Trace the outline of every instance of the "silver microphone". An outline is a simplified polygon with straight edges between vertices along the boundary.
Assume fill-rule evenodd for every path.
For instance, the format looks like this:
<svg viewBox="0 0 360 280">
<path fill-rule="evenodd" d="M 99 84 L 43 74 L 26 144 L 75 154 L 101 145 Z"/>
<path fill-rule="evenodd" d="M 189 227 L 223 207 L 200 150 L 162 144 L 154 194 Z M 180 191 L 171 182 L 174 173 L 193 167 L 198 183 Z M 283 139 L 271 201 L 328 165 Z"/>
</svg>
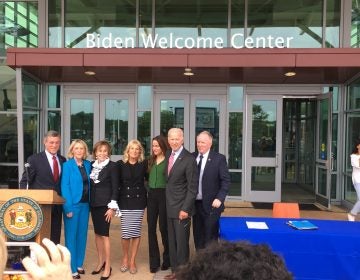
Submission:
<svg viewBox="0 0 360 280">
<path fill-rule="evenodd" d="M 26 174 L 27 182 L 26 187 L 27 191 L 29 187 L 29 174 L 28 169 L 30 166 L 30 164 L 29 163 L 25 163 L 24 165 Z"/>
</svg>

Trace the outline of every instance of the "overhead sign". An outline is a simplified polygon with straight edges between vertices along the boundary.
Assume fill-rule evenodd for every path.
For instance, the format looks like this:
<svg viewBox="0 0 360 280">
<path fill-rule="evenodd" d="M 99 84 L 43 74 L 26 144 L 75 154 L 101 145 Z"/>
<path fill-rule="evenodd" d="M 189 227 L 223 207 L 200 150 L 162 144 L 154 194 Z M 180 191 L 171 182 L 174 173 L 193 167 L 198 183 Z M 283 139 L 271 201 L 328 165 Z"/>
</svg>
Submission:
<svg viewBox="0 0 360 280">
<path fill-rule="evenodd" d="M 225 48 L 225 43 L 223 37 L 199 37 L 195 38 L 191 37 L 183 37 L 175 36 L 172 32 L 167 36 L 159 36 L 157 33 L 154 37 L 143 35 L 140 37 L 141 43 L 139 44 L 145 48 L 162 48 L 160 49 L 175 48 L 180 49 L 211 48 L 220 49 Z M 270 35 L 263 37 L 256 37 L 254 38 L 250 36 L 245 38 L 243 33 L 236 33 L 232 35 L 230 42 L 230 47 L 235 49 L 248 48 L 290 48 L 290 44 L 294 37 L 275 37 Z M 113 36 L 112 32 L 106 36 L 102 36 L 99 34 L 92 34 L 86 34 L 86 48 L 135 48 L 136 45 L 134 37 L 125 37 Z"/>
</svg>

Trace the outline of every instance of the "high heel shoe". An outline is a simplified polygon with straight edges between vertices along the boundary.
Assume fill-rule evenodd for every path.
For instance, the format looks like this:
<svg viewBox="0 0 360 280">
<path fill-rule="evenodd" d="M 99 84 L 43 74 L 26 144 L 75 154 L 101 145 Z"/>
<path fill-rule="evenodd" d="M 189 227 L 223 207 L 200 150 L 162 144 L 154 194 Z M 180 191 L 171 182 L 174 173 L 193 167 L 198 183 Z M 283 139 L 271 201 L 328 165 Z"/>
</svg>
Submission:
<svg viewBox="0 0 360 280">
<path fill-rule="evenodd" d="M 106 276 L 101 276 L 100 280 L 105 280 L 109 279 L 110 275 L 111 276 L 112 269 L 110 266 L 110 271 L 109 275 L 105 277 Z"/>
<path fill-rule="evenodd" d="M 82 268 L 77 268 L 77 272 L 80 274 L 85 274 L 85 270 Z"/>
<path fill-rule="evenodd" d="M 96 271 L 97 270 L 92 271 L 91 274 L 94 275 L 98 274 L 105 269 L 105 264 L 107 263 L 104 262 L 100 269 Z"/>
</svg>

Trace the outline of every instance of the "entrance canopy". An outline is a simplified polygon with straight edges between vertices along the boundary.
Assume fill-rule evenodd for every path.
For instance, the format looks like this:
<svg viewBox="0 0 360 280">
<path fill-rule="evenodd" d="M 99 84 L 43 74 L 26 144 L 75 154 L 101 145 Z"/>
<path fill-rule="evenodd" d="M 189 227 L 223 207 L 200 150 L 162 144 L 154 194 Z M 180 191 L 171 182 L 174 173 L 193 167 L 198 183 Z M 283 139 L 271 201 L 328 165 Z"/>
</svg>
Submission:
<svg viewBox="0 0 360 280">
<path fill-rule="evenodd" d="M 7 52 L 7 64 L 13 68 L 19 67 L 46 82 L 127 83 L 247 83 L 276 84 L 342 84 L 360 73 L 360 49 L 353 48 L 311 49 L 215 49 L 149 49 L 145 48 L 119 49 L 93 48 L 89 49 L 67 48 L 9 48 Z M 192 68 L 193 76 L 183 76 L 184 68 Z M 292 77 L 288 77 L 283 74 L 292 70 L 297 74 Z M 95 75 L 86 75 L 85 71 L 94 71 Z"/>
</svg>

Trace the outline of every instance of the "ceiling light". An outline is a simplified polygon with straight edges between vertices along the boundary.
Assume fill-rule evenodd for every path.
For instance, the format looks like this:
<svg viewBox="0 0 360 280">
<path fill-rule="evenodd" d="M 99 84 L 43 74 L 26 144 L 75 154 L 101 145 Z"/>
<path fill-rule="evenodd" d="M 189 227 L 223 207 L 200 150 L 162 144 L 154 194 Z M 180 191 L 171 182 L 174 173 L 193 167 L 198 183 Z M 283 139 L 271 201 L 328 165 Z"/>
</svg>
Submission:
<svg viewBox="0 0 360 280">
<path fill-rule="evenodd" d="M 85 75 L 92 76 L 96 75 L 96 73 L 95 72 L 90 70 L 86 70 L 84 73 Z"/>
<path fill-rule="evenodd" d="M 286 72 L 284 75 L 288 77 L 292 77 L 296 75 L 296 72 L 292 71 L 288 71 L 290 72 Z"/>
<path fill-rule="evenodd" d="M 188 76 L 192 76 L 195 74 L 193 73 L 191 68 L 186 68 L 184 69 L 185 73 L 184 71 L 183 75 Z"/>
</svg>

